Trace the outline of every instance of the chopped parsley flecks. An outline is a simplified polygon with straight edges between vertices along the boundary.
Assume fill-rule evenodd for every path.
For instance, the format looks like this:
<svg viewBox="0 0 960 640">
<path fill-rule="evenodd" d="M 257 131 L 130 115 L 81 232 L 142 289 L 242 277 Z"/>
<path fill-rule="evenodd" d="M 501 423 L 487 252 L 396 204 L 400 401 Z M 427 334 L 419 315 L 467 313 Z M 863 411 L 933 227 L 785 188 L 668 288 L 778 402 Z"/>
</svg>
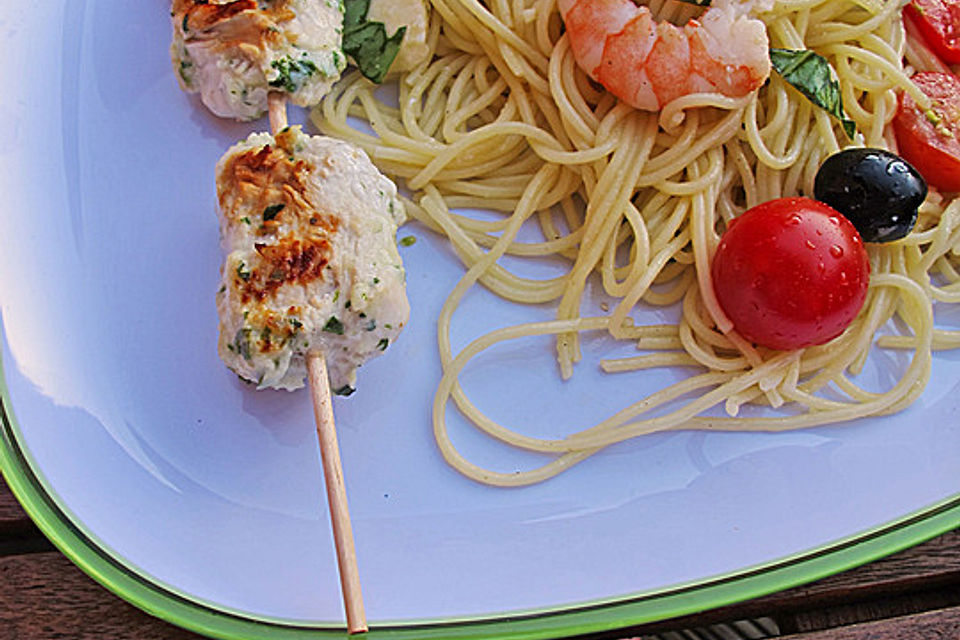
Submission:
<svg viewBox="0 0 960 640">
<path fill-rule="evenodd" d="M 384 338 L 379 341 L 379 342 L 377 346 L 378 349 L 382 351 L 386 350 L 389 344 L 389 339 L 385 338 Z"/>
<path fill-rule="evenodd" d="M 248 327 L 243 327 L 236 333 L 234 340 L 233 345 L 237 353 L 239 353 L 245 360 L 250 361 L 252 357 L 251 350 L 250 337 L 252 330 Z"/>
<path fill-rule="evenodd" d="M 314 62 L 308 59 L 300 60 L 293 60 L 288 57 L 284 57 L 279 60 L 273 60 L 270 66 L 278 72 L 277 77 L 269 82 L 270 87 L 281 88 L 290 93 L 297 91 L 304 83 L 308 79 L 317 71 L 317 67 Z"/>
<path fill-rule="evenodd" d="M 355 388 L 354 388 L 349 385 L 344 385 L 341 387 L 333 390 L 333 393 L 337 395 L 346 397 L 349 396 L 355 392 Z"/>
<path fill-rule="evenodd" d="M 267 206 L 263 211 L 263 220 L 266 221 L 274 220 L 280 212 L 284 209 L 286 205 L 282 203 Z"/>
<path fill-rule="evenodd" d="M 323 327 L 323 331 L 331 333 L 338 335 L 344 335 L 344 326 L 342 322 L 335 316 L 331 316 Z"/>
<path fill-rule="evenodd" d="M 399 241 L 400 245 L 404 247 L 408 247 L 414 245 L 417 240 L 415 236 L 405 236 Z"/>
<path fill-rule="evenodd" d="M 188 87 L 192 87 L 193 83 L 193 61 L 184 59 L 180 61 L 179 68 L 179 73 L 182 80 Z"/>
</svg>

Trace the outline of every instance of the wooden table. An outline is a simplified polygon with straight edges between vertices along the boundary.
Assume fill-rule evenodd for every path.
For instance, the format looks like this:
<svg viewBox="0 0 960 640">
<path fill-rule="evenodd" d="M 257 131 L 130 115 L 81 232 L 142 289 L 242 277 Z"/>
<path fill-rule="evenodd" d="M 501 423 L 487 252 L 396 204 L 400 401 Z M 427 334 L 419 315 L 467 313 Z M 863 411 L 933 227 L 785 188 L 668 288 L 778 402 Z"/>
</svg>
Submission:
<svg viewBox="0 0 960 640">
<path fill-rule="evenodd" d="M 602 638 L 641 637 L 662 640 L 719 640 L 773 638 L 788 640 L 960 640 L 960 529 L 916 547 L 862 567 L 805 586 L 725 608 L 629 630 Z M 5 485 L 0 480 L 0 640 L 50 640 L 58 637 L 73 640 L 193 640 L 199 637 L 148 615 L 103 589 L 55 550 L 27 518 Z"/>
</svg>

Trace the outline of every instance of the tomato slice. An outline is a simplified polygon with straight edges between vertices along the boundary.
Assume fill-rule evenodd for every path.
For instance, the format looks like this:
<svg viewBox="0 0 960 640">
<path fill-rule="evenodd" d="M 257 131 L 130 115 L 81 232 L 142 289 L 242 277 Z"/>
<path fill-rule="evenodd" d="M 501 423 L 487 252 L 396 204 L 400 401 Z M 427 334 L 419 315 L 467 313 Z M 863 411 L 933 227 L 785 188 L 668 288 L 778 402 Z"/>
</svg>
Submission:
<svg viewBox="0 0 960 640">
<path fill-rule="evenodd" d="M 893 121 L 893 126 L 899 148 L 900 155 L 916 168 L 929 184 L 942 191 L 960 191 L 960 79 L 950 73 L 922 72 L 913 76 L 912 80 L 933 102 L 931 110 L 924 112 L 908 94 L 903 93 L 900 98 L 899 109 Z"/>
<path fill-rule="evenodd" d="M 912 0 L 904 9 L 904 14 L 917 28 L 930 48 L 945 62 L 949 64 L 955 64 L 960 63 L 960 0 Z"/>
<path fill-rule="evenodd" d="M 791 350 L 824 343 L 841 334 L 859 312 L 866 298 L 870 269 L 868 256 L 858 232 L 846 218 L 826 204 L 806 198 L 783 198 L 766 202 L 749 209 L 731 222 L 721 239 L 711 267 L 713 285 L 719 304 L 741 335 L 754 343 L 778 350 Z"/>
</svg>

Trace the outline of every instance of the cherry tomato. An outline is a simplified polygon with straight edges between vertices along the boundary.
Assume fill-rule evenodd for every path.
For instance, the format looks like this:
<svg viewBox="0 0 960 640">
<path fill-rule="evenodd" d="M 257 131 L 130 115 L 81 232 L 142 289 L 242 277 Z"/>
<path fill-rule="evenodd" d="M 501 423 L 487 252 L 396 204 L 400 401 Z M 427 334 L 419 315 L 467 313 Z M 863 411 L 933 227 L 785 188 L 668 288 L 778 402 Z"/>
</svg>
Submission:
<svg viewBox="0 0 960 640">
<path fill-rule="evenodd" d="M 904 16 L 910 20 L 917 28 L 926 43 L 943 61 L 949 64 L 955 64 L 960 63 L 960 0 L 913 0 L 904 7 Z"/>
<path fill-rule="evenodd" d="M 864 303 L 868 285 L 870 268 L 867 254 L 860 236 L 849 221 L 826 204 L 806 198 L 782 198 L 757 205 L 732 221 L 723 235 L 712 264 L 713 285 L 720 305 L 741 335 L 757 344 L 779 350 L 791 350 L 824 343 L 839 335 L 854 319 Z"/>
<path fill-rule="evenodd" d="M 912 80 L 933 102 L 931 110 L 925 113 L 907 93 L 900 95 L 899 109 L 893 120 L 893 126 L 899 148 L 900 155 L 916 168 L 929 184 L 942 191 L 960 191 L 960 79 L 950 73 L 922 72 L 913 76 Z"/>
</svg>

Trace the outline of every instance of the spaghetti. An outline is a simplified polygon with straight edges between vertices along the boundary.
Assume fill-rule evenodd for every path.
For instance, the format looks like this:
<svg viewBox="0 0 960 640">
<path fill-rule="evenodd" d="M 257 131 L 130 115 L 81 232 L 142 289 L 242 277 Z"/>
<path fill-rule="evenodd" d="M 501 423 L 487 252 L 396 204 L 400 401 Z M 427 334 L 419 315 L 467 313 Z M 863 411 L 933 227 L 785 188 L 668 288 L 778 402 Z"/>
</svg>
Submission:
<svg viewBox="0 0 960 640">
<path fill-rule="evenodd" d="M 313 113 L 320 130 L 363 147 L 382 171 L 405 182 L 412 195 L 405 204 L 412 217 L 448 238 L 467 270 L 444 304 L 438 322 L 438 342 L 444 373 L 434 399 L 434 434 L 446 460 L 467 476 L 493 485 L 516 486 L 545 480 L 615 442 L 653 432 L 678 429 L 777 430 L 808 427 L 898 411 L 917 399 L 930 375 L 932 349 L 960 347 L 960 333 L 934 326 L 933 306 L 960 303 L 960 202 L 931 193 L 921 208 L 915 231 L 899 242 L 869 246 L 872 275 L 866 305 L 851 326 L 829 344 L 781 353 L 753 346 L 738 335 L 717 304 L 710 278 L 710 262 L 725 223 L 758 203 L 787 195 L 812 194 L 815 173 L 823 160 L 849 143 L 838 123 L 774 74 L 760 91 L 739 99 L 698 93 L 674 100 L 657 113 L 634 110 L 593 83 L 577 68 L 554 0 L 434 0 L 428 35 L 431 58 L 398 78 L 399 98 L 395 105 L 379 98 L 375 86 L 355 74 L 343 80 Z M 664 367 L 695 367 L 694 374 L 632 404 L 598 424 L 560 439 L 534 439 L 495 423 L 469 400 L 457 378 L 472 357 L 500 342 L 541 335 L 555 336 L 561 376 L 568 378 L 580 356 L 579 333 L 603 330 L 618 339 L 634 341 L 647 354 L 601 363 L 608 373 Z M 855 145 L 896 148 L 889 124 L 897 109 L 896 91 L 907 91 L 920 105 L 930 102 L 909 80 L 909 70 L 935 64 L 903 29 L 897 0 L 788 0 L 762 15 L 772 47 L 813 50 L 828 60 L 837 74 L 847 115 L 858 125 Z M 454 354 L 449 337 L 452 316 L 468 289 L 478 283 L 511 302 L 556 304 L 557 319 L 493 330 Z M 556 456 L 551 462 L 530 471 L 502 472 L 480 468 L 463 457 L 448 437 L 445 416 L 450 399 L 481 430 L 507 444 Z M 912 350 L 909 363 L 885 393 L 870 392 L 856 382 L 874 342 L 881 348 Z M 518 277 L 498 262 L 502 256 L 563 257 L 571 268 L 561 277 L 541 280 Z M 579 317 L 584 288 L 593 276 L 619 304 L 603 317 Z M 638 303 L 679 306 L 683 314 L 676 325 L 639 326 L 630 315 Z M 656 0 L 649 5 L 656 19 L 682 23 L 702 10 L 692 5 Z M 539 225 L 543 241 L 522 243 L 515 238 L 527 222 Z M 469 207 L 503 212 L 499 220 L 478 220 L 456 212 Z M 763 417 L 737 417 L 746 403 L 771 408 Z M 369 122 L 373 135 L 352 128 L 348 116 Z M 881 328 L 899 327 L 897 335 L 877 335 Z M 724 407 L 727 416 L 707 415 L 713 407 Z"/>
</svg>

